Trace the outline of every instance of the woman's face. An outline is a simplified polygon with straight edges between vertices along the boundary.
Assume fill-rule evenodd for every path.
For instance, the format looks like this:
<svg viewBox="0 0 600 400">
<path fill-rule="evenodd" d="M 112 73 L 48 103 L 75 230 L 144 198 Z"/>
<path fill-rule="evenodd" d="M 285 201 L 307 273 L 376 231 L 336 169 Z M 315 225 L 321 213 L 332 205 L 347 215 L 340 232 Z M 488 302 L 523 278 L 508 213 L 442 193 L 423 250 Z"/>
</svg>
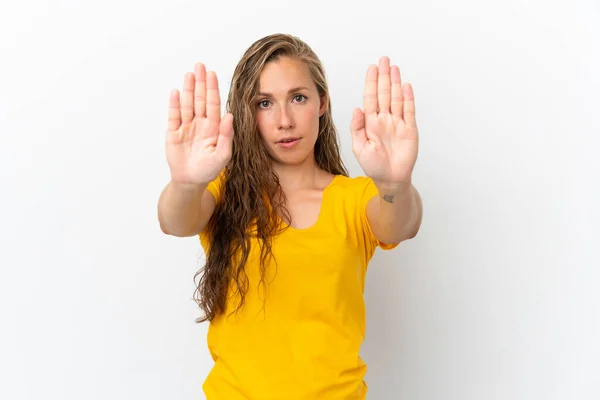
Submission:
<svg viewBox="0 0 600 400">
<path fill-rule="evenodd" d="M 286 57 L 282 57 L 278 60 L 266 64 L 259 78 L 259 96 L 256 104 L 258 128 L 266 148 L 274 162 L 289 165 L 300 164 L 310 157 L 314 159 L 314 147 L 319 133 L 319 118 L 325 111 L 326 105 L 324 99 L 320 98 L 307 66 L 302 62 Z"/>
</svg>

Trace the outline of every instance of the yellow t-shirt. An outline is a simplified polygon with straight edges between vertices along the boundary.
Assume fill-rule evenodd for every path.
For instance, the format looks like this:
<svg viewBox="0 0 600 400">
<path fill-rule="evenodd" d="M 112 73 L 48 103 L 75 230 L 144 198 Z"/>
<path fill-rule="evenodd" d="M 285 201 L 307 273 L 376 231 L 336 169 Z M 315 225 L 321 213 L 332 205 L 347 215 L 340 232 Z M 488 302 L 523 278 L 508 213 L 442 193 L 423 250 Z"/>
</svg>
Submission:
<svg viewBox="0 0 600 400">
<path fill-rule="evenodd" d="M 226 314 L 210 323 L 207 338 L 209 350 L 215 363 L 202 387 L 208 400 L 299 400 L 366 399 L 367 387 L 364 381 L 366 366 L 358 354 L 365 335 L 365 307 L 363 295 L 367 265 L 378 246 L 387 250 L 398 245 L 380 243 L 370 229 L 366 214 L 366 204 L 379 192 L 369 177 L 350 178 L 338 174 L 323 192 L 320 214 L 316 223 L 307 229 L 289 228 L 273 240 L 273 254 L 277 262 L 277 270 L 272 262 L 267 268 L 265 285 L 258 286 L 260 250 L 258 242 L 252 238 L 251 251 L 246 268 L 249 284 L 244 305 L 237 313 L 227 317 L 237 304 L 228 304 Z M 218 202 L 222 192 L 221 182 L 219 178 L 207 187 Z M 204 249 L 208 250 L 207 236 L 202 232 L 199 238 Z"/>
</svg>

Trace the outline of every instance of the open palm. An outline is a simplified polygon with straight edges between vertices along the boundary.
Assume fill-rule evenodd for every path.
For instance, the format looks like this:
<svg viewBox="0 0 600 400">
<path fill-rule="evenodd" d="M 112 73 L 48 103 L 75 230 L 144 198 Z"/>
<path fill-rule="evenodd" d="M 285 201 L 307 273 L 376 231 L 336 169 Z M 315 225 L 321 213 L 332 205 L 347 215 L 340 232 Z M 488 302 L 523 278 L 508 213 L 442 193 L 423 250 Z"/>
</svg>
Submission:
<svg viewBox="0 0 600 400">
<path fill-rule="evenodd" d="M 233 129 L 233 118 L 232 114 L 226 114 L 221 120 L 221 105 L 217 78 L 214 72 L 206 73 L 205 65 L 198 63 L 195 67 L 195 74 L 189 73 L 185 75 L 181 101 L 178 90 L 172 90 L 169 102 L 169 114 L 168 129 L 166 139 L 166 156 L 171 172 L 171 178 L 174 182 L 189 184 L 203 184 L 214 180 L 225 166 L 231 157 L 232 151 Z"/>
<path fill-rule="evenodd" d="M 416 124 L 414 96 L 412 86 L 408 83 L 403 86 L 400 77 L 400 72 L 398 66 L 390 66 L 388 57 L 382 57 L 379 61 L 379 66 L 371 65 L 367 72 L 364 94 L 364 112 L 358 108 L 354 110 L 351 125 L 353 152 L 366 175 L 370 177 L 377 183 L 387 184 L 410 183 L 418 152 L 418 130 Z"/>
</svg>

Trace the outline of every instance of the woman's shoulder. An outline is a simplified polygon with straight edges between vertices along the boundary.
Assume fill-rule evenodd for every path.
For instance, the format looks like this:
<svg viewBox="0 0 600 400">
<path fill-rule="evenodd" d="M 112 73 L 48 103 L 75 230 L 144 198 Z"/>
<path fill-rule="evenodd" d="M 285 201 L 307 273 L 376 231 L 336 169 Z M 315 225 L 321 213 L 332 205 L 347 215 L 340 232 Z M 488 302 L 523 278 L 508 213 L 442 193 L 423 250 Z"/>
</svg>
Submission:
<svg viewBox="0 0 600 400">
<path fill-rule="evenodd" d="M 374 183 L 373 179 L 367 176 L 360 175 L 352 177 L 352 176 L 337 175 L 335 179 L 335 190 L 338 196 L 344 199 L 361 205 L 362 208 L 366 207 L 368 201 L 378 194 L 378 190 Z"/>
<path fill-rule="evenodd" d="M 336 175 L 334 179 L 335 179 L 335 185 L 338 190 L 347 191 L 355 191 L 362 192 L 368 186 L 373 183 L 372 179 L 367 176 L 354 176 Z"/>
</svg>

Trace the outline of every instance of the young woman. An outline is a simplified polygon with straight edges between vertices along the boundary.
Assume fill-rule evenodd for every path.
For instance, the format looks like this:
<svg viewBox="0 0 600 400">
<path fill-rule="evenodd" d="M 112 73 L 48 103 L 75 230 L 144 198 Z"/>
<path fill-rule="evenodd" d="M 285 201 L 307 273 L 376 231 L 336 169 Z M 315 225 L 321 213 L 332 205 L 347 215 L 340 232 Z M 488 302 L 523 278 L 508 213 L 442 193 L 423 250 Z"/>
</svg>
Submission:
<svg viewBox="0 0 600 400">
<path fill-rule="evenodd" d="M 291 35 L 275 34 L 258 40 L 246 52 L 234 71 L 227 103 L 228 113 L 221 118 L 220 97 L 216 75 L 197 63 L 194 74 L 185 74 L 182 96 L 175 89 L 170 97 L 166 152 L 172 178 L 161 194 L 157 211 L 162 231 L 175 236 L 199 236 L 206 255 L 206 265 L 194 276 L 199 279 L 195 298 L 206 315 L 197 322 L 209 320 L 208 346 L 215 363 L 202 388 L 208 399 L 286 399 L 365 399 L 367 387 L 363 379 L 367 368 L 358 353 L 365 334 L 365 310 L 363 292 L 367 266 L 377 247 L 390 250 L 419 232 L 422 210 L 421 198 L 410 180 L 419 150 L 413 91 L 409 84 L 402 85 L 399 70 L 384 56 L 367 70 L 363 109 L 355 109 L 351 123 L 352 149 L 366 176 L 350 178 L 341 159 L 323 65 L 308 45 Z"/>
</svg>

